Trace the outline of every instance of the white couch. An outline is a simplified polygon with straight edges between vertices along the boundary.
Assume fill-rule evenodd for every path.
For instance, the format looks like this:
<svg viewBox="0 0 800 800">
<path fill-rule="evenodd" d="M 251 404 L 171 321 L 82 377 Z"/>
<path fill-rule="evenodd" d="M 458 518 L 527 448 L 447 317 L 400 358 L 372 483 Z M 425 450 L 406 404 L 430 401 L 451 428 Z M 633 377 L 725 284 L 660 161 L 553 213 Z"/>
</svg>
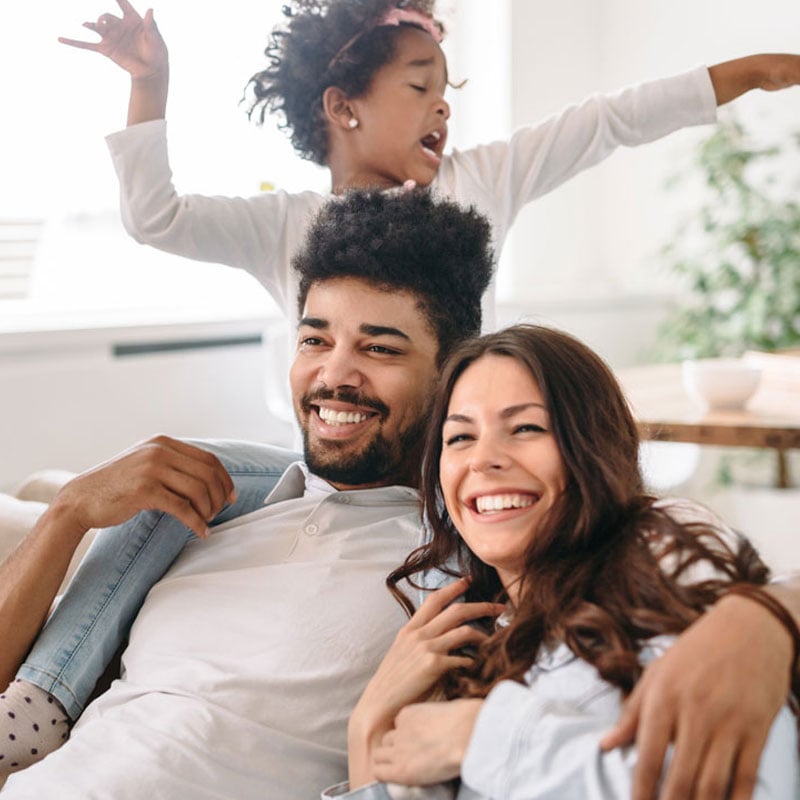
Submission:
<svg viewBox="0 0 800 800">
<path fill-rule="evenodd" d="M 12 494 L 0 494 L 0 563 L 5 560 L 32 528 L 60 487 L 73 476 L 73 473 L 61 470 L 43 470 L 32 475 L 20 484 Z M 61 588 L 67 584 L 94 537 L 95 531 L 89 531 L 82 541 L 73 557 Z"/>
</svg>

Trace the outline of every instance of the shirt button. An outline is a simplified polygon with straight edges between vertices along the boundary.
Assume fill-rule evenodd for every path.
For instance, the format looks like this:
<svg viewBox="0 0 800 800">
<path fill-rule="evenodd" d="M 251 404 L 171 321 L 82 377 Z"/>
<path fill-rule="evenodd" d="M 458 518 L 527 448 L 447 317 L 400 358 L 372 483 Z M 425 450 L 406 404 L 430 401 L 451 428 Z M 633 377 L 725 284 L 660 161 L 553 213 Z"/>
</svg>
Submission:
<svg viewBox="0 0 800 800">
<path fill-rule="evenodd" d="M 308 524 L 305 528 L 305 533 L 309 535 L 313 535 L 317 534 L 319 529 L 318 525 L 311 523 L 313 524 Z"/>
</svg>

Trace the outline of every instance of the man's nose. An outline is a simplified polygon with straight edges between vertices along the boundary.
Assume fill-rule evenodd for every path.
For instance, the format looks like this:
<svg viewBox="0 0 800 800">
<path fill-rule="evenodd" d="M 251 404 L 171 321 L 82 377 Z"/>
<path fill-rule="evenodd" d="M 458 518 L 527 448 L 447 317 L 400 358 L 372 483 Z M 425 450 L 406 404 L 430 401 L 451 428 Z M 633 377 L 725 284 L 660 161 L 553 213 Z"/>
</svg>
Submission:
<svg viewBox="0 0 800 800">
<path fill-rule="evenodd" d="M 358 367 L 357 360 L 348 349 L 334 347 L 327 354 L 323 362 L 319 367 L 318 378 L 324 385 L 330 389 L 346 386 L 360 388 L 364 382 L 364 377 Z"/>
</svg>

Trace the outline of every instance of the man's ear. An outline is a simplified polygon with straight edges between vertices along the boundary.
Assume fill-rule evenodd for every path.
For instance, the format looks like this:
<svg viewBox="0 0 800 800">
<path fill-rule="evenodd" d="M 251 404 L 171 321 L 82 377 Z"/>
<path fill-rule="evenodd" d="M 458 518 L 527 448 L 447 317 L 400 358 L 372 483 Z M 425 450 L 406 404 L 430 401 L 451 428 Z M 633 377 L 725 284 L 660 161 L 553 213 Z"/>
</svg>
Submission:
<svg viewBox="0 0 800 800">
<path fill-rule="evenodd" d="M 323 106 L 325 117 L 329 124 L 338 128 L 351 129 L 353 126 L 352 120 L 356 119 L 355 114 L 350 102 L 350 98 L 339 88 L 334 86 L 330 86 L 323 92 Z"/>
</svg>

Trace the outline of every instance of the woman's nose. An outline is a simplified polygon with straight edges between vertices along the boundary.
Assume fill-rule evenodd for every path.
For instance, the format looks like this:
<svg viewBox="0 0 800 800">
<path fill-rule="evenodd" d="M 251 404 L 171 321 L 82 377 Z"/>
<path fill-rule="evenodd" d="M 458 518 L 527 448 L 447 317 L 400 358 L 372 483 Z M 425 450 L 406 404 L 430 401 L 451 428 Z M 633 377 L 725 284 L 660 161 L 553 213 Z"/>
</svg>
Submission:
<svg viewBox="0 0 800 800">
<path fill-rule="evenodd" d="M 479 438 L 472 449 L 471 457 L 472 455 L 471 468 L 477 472 L 483 472 L 502 469 L 507 467 L 510 461 L 509 457 L 505 452 L 500 443 L 490 436 L 484 436 Z"/>
</svg>

